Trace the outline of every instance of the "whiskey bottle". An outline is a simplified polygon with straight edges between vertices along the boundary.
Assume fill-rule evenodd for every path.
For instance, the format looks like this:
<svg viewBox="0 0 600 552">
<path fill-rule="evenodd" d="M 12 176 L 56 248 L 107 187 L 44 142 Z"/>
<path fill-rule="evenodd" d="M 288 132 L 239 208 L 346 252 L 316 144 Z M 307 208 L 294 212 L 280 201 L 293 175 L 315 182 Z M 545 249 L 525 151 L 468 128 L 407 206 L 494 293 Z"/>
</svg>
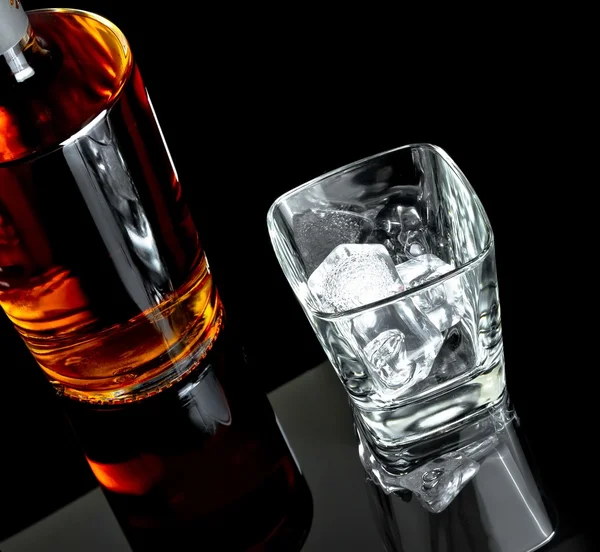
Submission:
<svg viewBox="0 0 600 552">
<path fill-rule="evenodd" d="M 124 34 L 104 17 L 73 9 L 47 9 L 25 13 L 19 0 L 0 0 L 0 304 L 55 390 L 78 437 L 88 461 L 134 550 L 299 550 L 307 534 L 313 512 L 310 492 L 265 395 L 255 388 L 238 344 L 234 341 L 176 171 L 147 92 Z"/>
</svg>

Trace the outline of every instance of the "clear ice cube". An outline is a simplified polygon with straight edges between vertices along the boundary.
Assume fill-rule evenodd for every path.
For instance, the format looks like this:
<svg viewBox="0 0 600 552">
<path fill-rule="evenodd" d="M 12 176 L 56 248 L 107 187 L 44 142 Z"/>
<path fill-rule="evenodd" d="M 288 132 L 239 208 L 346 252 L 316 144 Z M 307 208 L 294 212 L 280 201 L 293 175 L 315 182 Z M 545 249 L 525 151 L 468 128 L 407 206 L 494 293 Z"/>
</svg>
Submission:
<svg viewBox="0 0 600 552">
<path fill-rule="evenodd" d="M 404 334 L 399 330 L 395 329 L 391 329 L 383 332 L 365 346 L 365 354 L 371 363 L 375 368 L 378 375 L 384 384 L 395 386 L 405 384 L 410 378 L 410 366 L 407 361 L 407 354 Z"/>
<path fill-rule="evenodd" d="M 422 312 L 426 314 L 440 331 L 444 331 L 458 323 L 465 316 L 464 296 L 460 274 L 430 288 L 424 290 L 412 298 L 414 303 Z M 434 255 L 426 253 L 396 265 L 396 268 L 404 286 L 409 289 L 433 280 L 453 270 L 452 265 L 446 263 Z"/>
<path fill-rule="evenodd" d="M 414 385 L 423 380 L 429 375 L 437 354 L 443 343 L 443 336 L 427 316 L 418 310 L 410 299 L 403 299 L 391 304 L 382 306 L 376 309 L 362 313 L 352 320 L 352 334 L 363 354 L 369 371 L 379 385 L 384 396 L 391 388 L 394 395 L 405 392 Z"/>
<path fill-rule="evenodd" d="M 401 231 L 398 235 L 396 239 L 400 247 L 400 258 L 403 260 L 409 260 L 429 252 L 430 248 L 427 237 L 427 233 L 425 229 L 415 230 Z"/>
<path fill-rule="evenodd" d="M 427 228 L 423 221 L 423 214 L 424 208 L 423 203 L 416 198 L 405 197 L 390 203 L 381 209 L 375 219 L 375 231 L 370 240 L 376 235 L 379 239 L 379 243 L 385 244 L 396 264 L 430 252 L 431 248 L 430 239 Z"/>
<path fill-rule="evenodd" d="M 437 384 L 454 378 L 474 368 L 477 364 L 477 359 L 475 346 L 469 332 L 461 320 L 460 323 L 448 329 L 445 334 L 444 338 L 444 342 L 434 362 L 431 373 Z"/>
<path fill-rule="evenodd" d="M 326 312 L 341 312 L 369 304 L 403 291 L 403 287 L 393 262 L 385 247 L 379 244 L 344 244 L 336 247 L 315 270 L 308 279 L 308 287 L 312 294 L 318 298 L 322 309 Z"/>
<path fill-rule="evenodd" d="M 318 267 L 334 248 L 342 244 L 353 244 L 365 242 L 373 230 L 373 223 L 367 218 L 355 212 L 331 209 L 311 209 L 293 216 L 292 224 L 298 249 L 303 260 L 308 274 Z"/>
<path fill-rule="evenodd" d="M 395 235 L 402 230 L 406 231 L 420 229 L 423 225 L 422 220 L 417 208 L 413 205 L 406 205 L 397 203 L 385 206 L 378 214 L 376 218 L 376 227 L 391 235 Z"/>
</svg>

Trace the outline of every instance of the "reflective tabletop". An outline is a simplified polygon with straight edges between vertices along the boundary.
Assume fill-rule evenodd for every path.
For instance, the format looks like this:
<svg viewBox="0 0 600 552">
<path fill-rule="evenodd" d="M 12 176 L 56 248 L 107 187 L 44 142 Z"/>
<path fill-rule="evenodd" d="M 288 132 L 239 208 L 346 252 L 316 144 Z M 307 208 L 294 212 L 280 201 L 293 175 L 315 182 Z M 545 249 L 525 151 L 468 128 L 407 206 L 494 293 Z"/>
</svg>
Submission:
<svg viewBox="0 0 600 552">
<path fill-rule="evenodd" d="M 314 501 L 314 516 L 310 534 L 303 550 L 307 552 L 336 551 L 376 551 L 384 549 L 373 518 L 364 471 L 359 461 L 352 420 L 345 393 L 328 361 L 318 366 L 271 392 L 269 397 L 283 429 L 311 488 Z M 101 491 L 96 488 L 51 515 L 0 543 L 1 552 L 67 552 L 85 550 L 89 552 L 130 552 L 129 547 Z M 597 549 L 591 528 L 570 518 L 569 504 L 554 503 L 558 521 L 556 533 L 552 541 L 540 550 L 551 552 L 590 552 Z M 552 484 L 548 488 L 552 495 Z M 408 549 L 401 552 L 414 552 Z"/>
</svg>

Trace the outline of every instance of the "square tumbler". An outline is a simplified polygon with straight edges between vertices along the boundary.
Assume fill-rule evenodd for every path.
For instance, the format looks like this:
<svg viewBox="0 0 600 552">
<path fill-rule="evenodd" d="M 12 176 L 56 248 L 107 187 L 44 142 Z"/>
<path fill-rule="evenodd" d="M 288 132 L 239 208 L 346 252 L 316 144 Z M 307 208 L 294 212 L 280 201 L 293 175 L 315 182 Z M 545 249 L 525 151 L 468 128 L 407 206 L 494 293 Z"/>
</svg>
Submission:
<svg viewBox="0 0 600 552">
<path fill-rule="evenodd" d="M 520 552 L 535 549 L 552 537 L 552 523 L 520 447 L 514 445 L 516 418 L 506 391 L 500 311 L 492 229 L 482 205 L 463 173 L 443 150 L 430 144 L 415 144 L 387 151 L 342 167 L 291 190 L 275 201 L 266 218 L 275 254 L 316 335 L 350 398 L 359 444 L 359 454 L 369 478 L 383 495 L 414 496 L 419 507 L 433 517 L 466 502 L 454 500 L 467 485 L 494 499 L 493 481 L 516 480 L 514 493 L 502 493 L 505 508 L 536 512 L 533 528 L 509 543 L 496 536 L 503 533 L 497 519 L 483 531 L 489 550 Z M 523 468 L 516 479 L 505 461 L 491 461 L 500 456 Z M 488 508 L 479 507 L 482 526 Z M 389 550 L 405 550 L 396 541 Z M 446 550 L 420 545 L 422 550 Z"/>
</svg>

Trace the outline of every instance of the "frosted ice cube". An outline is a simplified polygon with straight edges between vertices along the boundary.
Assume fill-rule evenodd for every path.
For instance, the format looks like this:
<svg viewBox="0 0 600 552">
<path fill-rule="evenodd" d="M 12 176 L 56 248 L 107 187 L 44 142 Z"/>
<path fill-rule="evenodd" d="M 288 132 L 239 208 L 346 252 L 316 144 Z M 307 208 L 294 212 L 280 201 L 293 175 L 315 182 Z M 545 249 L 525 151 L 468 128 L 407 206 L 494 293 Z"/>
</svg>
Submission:
<svg viewBox="0 0 600 552">
<path fill-rule="evenodd" d="M 325 312 L 341 312 L 372 303 L 403 291 L 403 287 L 391 257 L 383 245 L 375 244 L 344 244 L 335 248 L 318 267 L 308 279 L 308 286 L 310 290 L 319 300 L 322 308 Z"/>
<path fill-rule="evenodd" d="M 465 314 L 464 296 L 460 274 L 435 286 L 424 290 L 412 298 L 414 303 L 421 311 L 427 315 L 440 331 L 444 331 L 458 323 Z M 395 266 L 404 286 L 408 289 L 418 286 L 435 279 L 453 270 L 452 265 L 446 263 L 434 255 L 430 254 L 423 254 Z"/>
<path fill-rule="evenodd" d="M 369 371 L 385 393 L 391 387 L 397 393 L 403 393 L 428 376 L 438 353 L 443 343 L 443 336 L 427 316 L 418 310 L 410 299 L 403 299 L 391 304 L 382 306 L 376 309 L 362 313 L 352 320 L 352 334 L 363 354 Z"/>
<path fill-rule="evenodd" d="M 293 216 L 292 224 L 296 242 L 307 271 L 309 274 L 324 261 L 333 249 L 342 244 L 364 243 L 373 230 L 373 223 L 365 217 L 355 212 L 330 209 L 312 209 Z"/>
</svg>

